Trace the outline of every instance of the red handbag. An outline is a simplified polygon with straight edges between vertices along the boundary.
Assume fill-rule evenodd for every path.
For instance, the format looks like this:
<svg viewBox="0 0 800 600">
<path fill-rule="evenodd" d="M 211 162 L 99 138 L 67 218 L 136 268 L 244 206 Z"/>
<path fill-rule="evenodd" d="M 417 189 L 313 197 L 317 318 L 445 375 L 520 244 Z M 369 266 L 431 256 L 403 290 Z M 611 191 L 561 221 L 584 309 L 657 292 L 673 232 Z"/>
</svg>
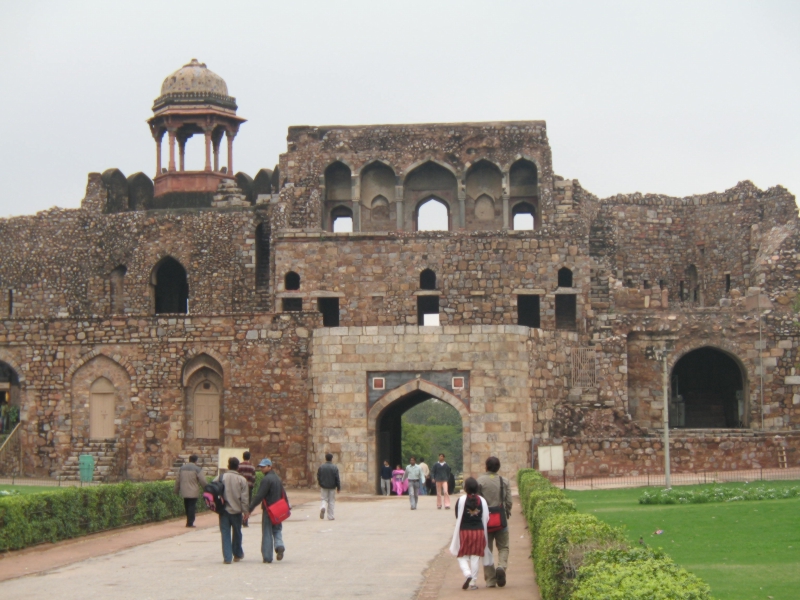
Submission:
<svg viewBox="0 0 800 600">
<path fill-rule="evenodd" d="M 499 507 L 489 507 L 489 518 L 487 524 L 487 533 L 494 533 L 502 530 L 507 527 L 507 523 L 504 504 L 504 491 L 503 480 L 501 476 L 500 490 L 501 504 Z"/>
<path fill-rule="evenodd" d="M 272 504 L 267 506 L 267 514 L 272 524 L 275 525 L 280 524 L 291 516 L 291 511 L 285 491 L 282 488 L 282 497 L 277 501 Z"/>
</svg>

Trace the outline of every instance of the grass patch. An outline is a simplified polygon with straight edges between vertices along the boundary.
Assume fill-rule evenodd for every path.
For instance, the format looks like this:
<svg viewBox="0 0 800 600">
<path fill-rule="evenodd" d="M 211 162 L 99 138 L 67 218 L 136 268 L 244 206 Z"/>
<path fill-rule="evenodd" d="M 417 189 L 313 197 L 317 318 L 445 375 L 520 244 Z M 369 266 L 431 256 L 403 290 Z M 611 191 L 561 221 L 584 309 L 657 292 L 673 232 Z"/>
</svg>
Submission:
<svg viewBox="0 0 800 600">
<path fill-rule="evenodd" d="M 649 546 L 663 548 L 676 562 L 710 584 L 714 597 L 727 600 L 796 599 L 800 588 L 800 498 L 727 503 L 671 505 L 639 505 L 638 500 L 642 493 L 640 489 L 631 489 L 576 492 L 567 490 L 566 495 L 575 502 L 579 511 L 589 513 L 612 525 L 623 526 L 630 542 L 637 543 L 640 538 Z M 797 481 L 768 482 L 769 487 L 781 489 L 797 486 Z M 680 486 L 690 489 L 701 489 L 721 486 Z M 742 483 L 731 483 L 720 487 L 741 487 Z M 664 531 L 661 535 L 654 534 L 658 530 Z"/>
</svg>

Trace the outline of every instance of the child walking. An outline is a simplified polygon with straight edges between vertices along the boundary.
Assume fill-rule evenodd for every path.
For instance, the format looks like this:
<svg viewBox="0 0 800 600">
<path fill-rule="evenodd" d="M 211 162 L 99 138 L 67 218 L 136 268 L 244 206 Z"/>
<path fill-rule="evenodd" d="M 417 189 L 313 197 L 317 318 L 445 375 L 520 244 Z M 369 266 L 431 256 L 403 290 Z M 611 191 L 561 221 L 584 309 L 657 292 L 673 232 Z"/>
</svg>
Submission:
<svg viewBox="0 0 800 600">
<path fill-rule="evenodd" d="M 478 483 L 475 478 L 469 477 L 464 481 L 464 490 L 467 494 L 461 496 L 456 503 L 455 514 L 457 521 L 450 548 L 451 554 L 458 557 L 459 565 L 466 579 L 461 589 L 477 590 L 477 584 L 478 570 L 482 560 L 484 566 L 493 565 L 493 558 L 487 544 L 488 535 L 486 530 L 489 517 L 488 505 L 483 497 L 478 494 Z"/>
</svg>

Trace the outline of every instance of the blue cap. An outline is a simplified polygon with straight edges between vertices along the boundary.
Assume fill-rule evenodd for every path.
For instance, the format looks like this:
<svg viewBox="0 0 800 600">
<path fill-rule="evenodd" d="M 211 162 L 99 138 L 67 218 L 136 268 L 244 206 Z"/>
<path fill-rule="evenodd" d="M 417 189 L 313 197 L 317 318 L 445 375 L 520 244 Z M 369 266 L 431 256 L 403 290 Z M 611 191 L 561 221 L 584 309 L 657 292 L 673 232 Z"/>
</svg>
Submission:
<svg viewBox="0 0 800 600">
<path fill-rule="evenodd" d="M 259 464 L 258 466 L 261 467 L 272 466 L 272 461 L 268 458 L 264 458 Z"/>
</svg>

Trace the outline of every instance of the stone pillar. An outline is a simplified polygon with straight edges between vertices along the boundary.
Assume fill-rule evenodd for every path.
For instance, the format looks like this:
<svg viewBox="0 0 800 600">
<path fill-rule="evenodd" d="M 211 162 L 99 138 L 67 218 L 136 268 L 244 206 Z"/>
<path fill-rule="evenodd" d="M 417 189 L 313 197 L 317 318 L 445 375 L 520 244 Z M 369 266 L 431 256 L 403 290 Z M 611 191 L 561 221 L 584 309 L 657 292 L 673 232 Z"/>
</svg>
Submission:
<svg viewBox="0 0 800 600">
<path fill-rule="evenodd" d="M 213 145 L 213 157 L 214 161 L 213 166 L 213 172 L 219 172 L 219 148 L 220 144 L 218 142 Z"/>
<path fill-rule="evenodd" d="M 353 232 L 361 232 L 361 203 L 357 201 L 354 201 L 352 207 L 353 205 Z"/>
<path fill-rule="evenodd" d="M 179 155 L 179 169 L 182 173 L 185 169 L 185 150 L 186 138 L 178 137 Z"/>
<path fill-rule="evenodd" d="M 232 148 L 233 144 L 233 139 L 236 134 L 230 131 L 231 130 L 226 130 L 227 148 L 227 160 L 228 176 L 234 176 L 233 161 L 233 152 Z"/>
<path fill-rule="evenodd" d="M 502 207 L 503 213 L 502 217 L 503 221 L 502 229 L 505 230 L 511 229 L 509 218 L 510 217 L 509 210 L 510 200 L 508 194 L 503 194 L 502 199 Z"/>
<path fill-rule="evenodd" d="M 465 214 L 466 210 L 465 206 L 466 194 L 464 190 L 458 190 L 458 205 L 459 211 L 458 218 L 457 229 L 465 229 Z"/>
<path fill-rule="evenodd" d="M 169 144 L 170 148 L 169 153 L 169 160 L 168 171 L 176 171 L 175 156 L 175 140 L 176 134 L 174 130 L 169 130 Z"/>
<path fill-rule="evenodd" d="M 403 187 L 404 186 L 400 185 L 395 186 L 395 191 L 396 219 L 396 227 L 398 231 L 402 231 L 404 228 L 404 208 Z"/>
<path fill-rule="evenodd" d="M 156 176 L 161 175 L 162 163 L 162 154 L 161 156 L 162 148 L 162 140 L 163 136 L 159 136 L 156 140 L 156 157 L 157 167 Z"/>
<path fill-rule="evenodd" d="M 211 131 L 207 130 L 205 133 L 205 166 L 204 170 L 207 172 L 211 171 Z"/>
</svg>

